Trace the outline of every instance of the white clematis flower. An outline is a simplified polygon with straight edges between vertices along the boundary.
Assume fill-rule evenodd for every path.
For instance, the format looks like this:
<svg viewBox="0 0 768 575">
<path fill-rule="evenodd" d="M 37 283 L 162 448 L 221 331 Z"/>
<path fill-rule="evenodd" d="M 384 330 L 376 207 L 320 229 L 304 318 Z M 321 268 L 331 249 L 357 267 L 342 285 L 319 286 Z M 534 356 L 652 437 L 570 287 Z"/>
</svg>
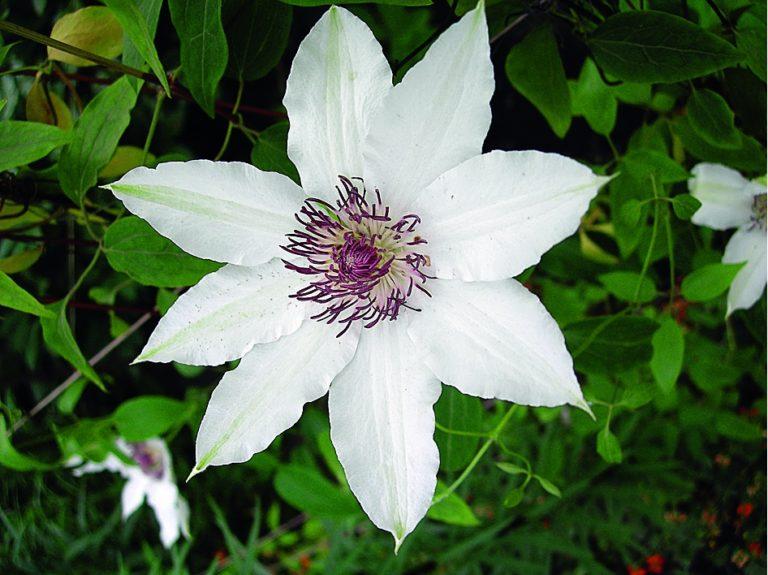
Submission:
<svg viewBox="0 0 768 575">
<path fill-rule="evenodd" d="M 768 270 L 766 260 L 767 253 L 766 218 L 766 185 L 745 179 L 739 172 L 719 164 L 701 163 L 692 168 L 693 177 L 688 183 L 690 193 L 700 201 L 701 205 L 691 219 L 694 223 L 717 230 L 738 228 L 727 244 L 722 263 L 746 263 L 733 280 L 727 298 L 727 316 L 739 309 L 748 309 L 759 299 L 766 287 Z"/>
<path fill-rule="evenodd" d="M 190 536 L 188 528 L 189 510 L 187 502 L 180 494 L 174 479 L 170 454 L 164 441 L 157 438 L 135 443 L 128 443 L 121 439 L 117 440 L 116 447 L 128 459 L 133 460 L 134 464 L 125 463 L 122 459 L 111 453 L 101 462 L 89 461 L 82 465 L 82 458 L 74 457 L 67 465 L 75 468 L 72 473 L 78 477 L 84 474 L 108 471 L 119 474 L 127 479 L 121 495 L 122 515 L 124 520 L 134 513 L 146 499 L 155 514 L 160 527 L 161 542 L 166 548 L 170 548 L 182 534 L 186 539 Z"/>
<path fill-rule="evenodd" d="M 563 156 L 532 151 L 480 153 L 491 120 L 490 99 L 495 88 L 483 2 L 435 41 L 422 60 L 395 87 L 380 45 L 363 22 L 341 7 L 328 10 L 302 43 L 293 62 L 284 101 L 290 120 L 288 151 L 300 174 L 303 189 L 284 176 L 241 163 L 195 161 L 135 169 L 108 188 L 132 211 L 191 254 L 228 263 L 182 295 L 160 322 L 137 361 L 214 365 L 242 357 L 239 367 L 227 373 L 213 393 L 198 434 L 195 474 L 211 466 L 246 461 L 299 419 L 304 404 L 328 393 L 332 440 L 352 490 L 373 522 L 402 542 L 428 510 L 436 484 L 439 457 L 435 443 L 433 407 L 443 382 L 471 395 L 537 406 L 575 405 L 586 408 L 561 331 L 537 298 L 512 278 L 538 261 L 543 253 L 576 230 L 584 212 L 606 178 Z"/>
</svg>

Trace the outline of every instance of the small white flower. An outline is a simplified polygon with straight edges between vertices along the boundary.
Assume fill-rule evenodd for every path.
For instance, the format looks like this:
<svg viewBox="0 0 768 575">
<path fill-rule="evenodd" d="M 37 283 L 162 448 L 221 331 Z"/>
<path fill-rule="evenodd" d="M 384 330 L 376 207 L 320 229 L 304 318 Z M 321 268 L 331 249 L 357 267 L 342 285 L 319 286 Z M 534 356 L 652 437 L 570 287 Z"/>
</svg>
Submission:
<svg viewBox="0 0 768 575">
<path fill-rule="evenodd" d="M 239 367 L 225 375 L 213 393 L 198 434 L 196 474 L 209 466 L 246 461 L 299 419 L 304 404 L 328 393 L 332 440 L 352 490 L 374 523 L 393 534 L 398 546 L 430 508 L 439 463 L 433 409 L 443 382 L 471 395 L 537 406 L 575 405 L 587 409 L 561 331 L 537 298 L 512 278 L 537 262 L 543 253 L 576 230 L 584 212 L 606 178 L 563 156 L 532 151 L 480 153 L 491 121 L 490 100 L 495 86 L 483 3 L 446 31 L 396 87 L 380 46 L 367 26 L 345 9 L 334 7 L 325 13 L 300 46 L 290 71 L 284 103 L 290 119 L 288 153 L 300 173 L 303 189 L 284 176 L 241 163 L 196 161 L 136 169 L 108 188 L 132 211 L 191 254 L 228 264 L 185 293 L 160 321 L 138 360 L 215 366 L 242 357 Z"/>
<path fill-rule="evenodd" d="M 739 309 L 748 309 L 759 299 L 766 287 L 767 280 L 766 191 L 765 184 L 747 180 L 739 172 L 719 164 L 701 163 L 692 168 L 693 177 L 688 183 L 690 193 L 700 201 L 701 205 L 691 219 L 694 223 L 717 230 L 738 228 L 727 244 L 722 261 L 726 263 L 746 263 L 733 280 L 727 298 L 727 316 Z"/>
<path fill-rule="evenodd" d="M 174 479 L 170 454 L 164 441 L 160 439 L 149 439 L 142 442 L 130 443 L 118 438 L 116 448 L 134 463 L 130 464 L 111 453 L 101 462 L 89 461 L 82 465 L 79 457 L 71 459 L 68 466 L 77 466 L 72 473 L 78 477 L 84 474 L 100 472 L 105 470 L 119 474 L 127 479 L 121 497 L 123 519 L 125 520 L 139 508 L 145 499 L 153 510 L 160 526 L 160 537 L 163 545 L 168 549 L 176 542 L 181 534 L 189 538 L 188 524 L 189 510 L 187 502 L 180 494 Z"/>
</svg>

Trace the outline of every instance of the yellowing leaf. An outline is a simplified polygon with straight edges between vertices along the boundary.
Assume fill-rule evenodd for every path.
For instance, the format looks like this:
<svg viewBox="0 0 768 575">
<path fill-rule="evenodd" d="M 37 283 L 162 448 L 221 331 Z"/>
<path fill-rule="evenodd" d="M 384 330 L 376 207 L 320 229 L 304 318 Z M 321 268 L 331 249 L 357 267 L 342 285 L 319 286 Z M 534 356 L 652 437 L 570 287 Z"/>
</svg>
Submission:
<svg viewBox="0 0 768 575">
<path fill-rule="evenodd" d="M 114 58 L 121 55 L 123 47 L 123 30 L 118 21 L 108 8 L 100 6 L 90 6 L 66 15 L 55 22 L 51 34 L 51 38 L 107 58 Z M 48 58 L 79 66 L 92 66 L 96 63 L 62 51 L 54 48 L 48 47 Z"/>
<path fill-rule="evenodd" d="M 98 175 L 99 179 L 110 180 L 110 181 L 118 178 L 134 168 L 144 165 L 153 165 L 156 160 L 155 156 L 148 151 L 145 164 L 143 163 L 144 157 L 144 153 L 142 149 L 134 146 L 118 146 L 112 158 L 106 166 L 102 168 Z"/>
<path fill-rule="evenodd" d="M 45 89 L 38 79 L 33 84 L 27 96 L 25 109 L 27 120 L 57 126 L 64 130 L 68 130 L 73 124 L 71 112 L 63 100 L 55 93 L 49 90 L 47 94 Z"/>
<path fill-rule="evenodd" d="M 42 253 L 42 246 L 37 248 L 25 251 L 0 259 L 0 271 L 9 274 L 17 273 L 26 269 L 33 265 L 38 260 Z"/>
</svg>

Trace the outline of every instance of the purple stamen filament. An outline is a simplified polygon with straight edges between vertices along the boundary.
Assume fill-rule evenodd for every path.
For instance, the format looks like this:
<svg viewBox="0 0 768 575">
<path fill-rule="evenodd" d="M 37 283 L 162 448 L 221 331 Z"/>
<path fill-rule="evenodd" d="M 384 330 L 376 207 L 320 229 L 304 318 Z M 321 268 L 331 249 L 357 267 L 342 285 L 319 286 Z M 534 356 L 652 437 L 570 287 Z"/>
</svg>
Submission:
<svg viewBox="0 0 768 575">
<path fill-rule="evenodd" d="M 379 191 L 375 190 L 376 202 L 366 200 L 366 191 L 358 189 L 349 178 L 339 176 L 341 187 L 337 187 L 339 198 L 334 206 L 324 200 L 313 198 L 307 199 L 295 217 L 302 227 L 288 235 L 288 244 L 282 247 L 290 254 L 306 259 L 302 264 L 283 260 L 287 268 L 317 278 L 291 296 L 301 301 L 312 301 L 326 306 L 324 310 L 312 317 L 320 321 L 338 322 L 344 325 L 341 335 L 356 321 L 360 320 L 368 328 L 387 318 L 392 321 L 397 318 L 402 307 L 417 310 L 405 303 L 415 287 L 428 294 L 423 285 L 428 278 L 421 269 L 429 265 L 429 258 L 415 250 L 427 241 L 414 234 L 421 218 L 414 214 L 408 214 L 395 221 L 390 217 L 389 207 L 383 205 Z"/>
</svg>

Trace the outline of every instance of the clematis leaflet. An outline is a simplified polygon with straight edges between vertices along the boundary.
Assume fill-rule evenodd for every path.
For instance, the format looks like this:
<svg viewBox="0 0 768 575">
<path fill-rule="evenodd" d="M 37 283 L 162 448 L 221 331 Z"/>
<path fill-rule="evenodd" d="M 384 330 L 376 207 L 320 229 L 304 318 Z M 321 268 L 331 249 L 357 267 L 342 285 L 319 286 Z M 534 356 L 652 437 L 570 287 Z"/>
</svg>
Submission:
<svg viewBox="0 0 768 575">
<path fill-rule="evenodd" d="M 242 358 L 214 390 L 197 436 L 195 475 L 210 466 L 247 461 L 298 420 L 304 404 L 328 394 L 331 436 L 351 489 L 374 524 L 394 535 L 396 549 L 427 512 L 435 489 L 439 455 L 434 440 L 434 408 L 442 382 L 468 394 L 538 406 L 574 405 L 587 410 L 560 329 L 536 297 L 512 277 L 538 262 L 542 254 L 575 231 L 591 200 L 607 179 L 565 156 L 529 151 L 480 153 L 491 121 L 490 100 L 495 85 L 483 2 L 441 35 L 396 86 L 380 46 L 367 26 L 344 8 L 330 7 L 302 42 L 291 67 L 284 102 L 289 117 L 288 154 L 300 173 L 301 188 L 287 177 L 238 162 L 190 161 L 135 169 L 108 188 L 133 212 L 189 253 L 227 264 L 182 295 L 159 323 L 137 361 L 215 365 Z"/>
</svg>

